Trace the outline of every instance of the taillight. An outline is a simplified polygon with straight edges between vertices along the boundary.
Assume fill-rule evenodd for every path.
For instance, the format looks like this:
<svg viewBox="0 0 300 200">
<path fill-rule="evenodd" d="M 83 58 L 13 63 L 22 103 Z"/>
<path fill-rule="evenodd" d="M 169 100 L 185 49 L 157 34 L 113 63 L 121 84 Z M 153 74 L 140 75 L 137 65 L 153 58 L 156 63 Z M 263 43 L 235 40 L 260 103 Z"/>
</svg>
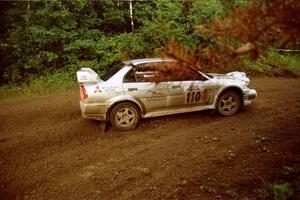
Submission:
<svg viewBox="0 0 300 200">
<path fill-rule="evenodd" d="M 81 91 L 80 95 L 81 99 L 85 99 L 88 98 L 88 95 L 85 88 L 84 84 L 81 84 Z"/>
</svg>

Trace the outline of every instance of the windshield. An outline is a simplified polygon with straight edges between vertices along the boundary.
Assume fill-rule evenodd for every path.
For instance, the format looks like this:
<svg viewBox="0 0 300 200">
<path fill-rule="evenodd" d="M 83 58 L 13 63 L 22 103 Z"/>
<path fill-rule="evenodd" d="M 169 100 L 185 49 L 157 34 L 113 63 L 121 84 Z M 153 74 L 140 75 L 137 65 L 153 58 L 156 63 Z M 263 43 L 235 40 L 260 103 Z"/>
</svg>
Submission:
<svg viewBox="0 0 300 200">
<path fill-rule="evenodd" d="M 109 67 L 105 74 L 101 76 L 101 79 L 105 81 L 109 80 L 113 75 L 117 73 L 120 69 L 124 67 L 124 64 L 123 63 L 119 63 L 119 64 L 112 66 Z"/>
</svg>

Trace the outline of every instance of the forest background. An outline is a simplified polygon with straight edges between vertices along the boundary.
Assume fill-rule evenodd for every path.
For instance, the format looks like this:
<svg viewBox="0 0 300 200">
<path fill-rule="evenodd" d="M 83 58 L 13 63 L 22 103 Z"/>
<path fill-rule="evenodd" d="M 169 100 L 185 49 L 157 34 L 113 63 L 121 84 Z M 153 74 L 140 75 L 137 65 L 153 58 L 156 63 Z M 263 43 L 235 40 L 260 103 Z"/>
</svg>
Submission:
<svg viewBox="0 0 300 200">
<path fill-rule="evenodd" d="M 200 45 L 204 47 L 214 44 L 215 38 L 202 33 L 195 27 L 200 24 L 208 25 L 215 19 L 220 18 L 237 7 L 246 9 L 250 3 L 246 0 L 198 0 L 193 1 L 183 0 L 174 1 L 168 0 L 133 0 L 127 1 L 117 0 L 89 1 L 85 0 L 57 1 L 34 0 L 36 1 L 0 1 L 0 22 L 1 26 L 0 35 L 0 90 L 1 96 L 7 91 L 26 93 L 30 94 L 36 91 L 54 88 L 56 90 L 58 85 L 63 88 L 73 85 L 76 80 L 75 73 L 80 67 L 90 67 L 101 75 L 106 72 L 109 68 L 120 61 L 134 58 L 157 57 L 162 47 L 174 38 L 183 45 L 190 48 L 196 48 Z M 279 49 L 299 49 L 299 42 L 279 46 L 275 43 L 258 60 L 252 60 L 247 56 L 243 56 L 244 71 L 251 73 L 266 73 L 274 71 L 300 73 L 299 67 L 300 59 L 297 51 L 286 52 Z"/>
</svg>

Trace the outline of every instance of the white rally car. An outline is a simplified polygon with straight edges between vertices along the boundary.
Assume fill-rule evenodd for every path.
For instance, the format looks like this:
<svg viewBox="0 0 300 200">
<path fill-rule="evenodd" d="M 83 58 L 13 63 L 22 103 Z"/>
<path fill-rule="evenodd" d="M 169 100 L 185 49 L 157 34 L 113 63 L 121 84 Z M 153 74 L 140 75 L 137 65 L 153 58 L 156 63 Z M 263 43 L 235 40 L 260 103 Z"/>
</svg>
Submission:
<svg viewBox="0 0 300 200">
<path fill-rule="evenodd" d="M 160 76 L 159 70 L 153 70 L 153 65 L 167 64 L 175 61 L 170 59 L 152 58 L 146 59 L 138 59 L 126 61 L 121 64 L 110 69 L 108 73 L 101 77 L 90 68 L 81 68 L 77 73 L 77 78 L 80 85 L 80 107 L 83 117 L 103 121 L 110 121 L 113 126 L 120 130 L 130 130 L 136 128 L 141 118 L 146 118 L 167 115 L 190 112 L 210 109 L 214 109 L 224 116 L 234 115 L 243 106 L 251 103 L 251 100 L 257 97 L 256 90 L 248 88 L 250 81 L 244 72 L 233 72 L 222 75 L 220 74 L 206 74 L 188 67 L 190 76 L 177 80 L 176 75 L 173 79 L 158 79 L 161 81 L 156 81 L 155 77 Z"/>
</svg>

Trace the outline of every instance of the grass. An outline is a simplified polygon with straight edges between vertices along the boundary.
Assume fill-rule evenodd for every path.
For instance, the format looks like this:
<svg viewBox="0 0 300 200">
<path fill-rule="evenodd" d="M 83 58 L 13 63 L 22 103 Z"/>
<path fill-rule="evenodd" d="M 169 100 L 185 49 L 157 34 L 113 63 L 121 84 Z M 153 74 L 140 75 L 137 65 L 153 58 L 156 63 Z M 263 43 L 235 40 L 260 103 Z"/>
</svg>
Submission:
<svg viewBox="0 0 300 200">
<path fill-rule="evenodd" d="M 300 73 L 300 55 L 285 53 L 281 53 L 276 50 L 271 49 L 267 51 L 266 55 L 261 57 L 257 60 L 253 61 L 249 59 L 245 59 L 245 65 L 251 70 L 257 73 L 268 73 L 281 74 L 285 72 L 298 73 Z"/>
<path fill-rule="evenodd" d="M 281 184 L 274 184 L 271 186 L 274 194 L 274 199 L 277 200 L 285 200 L 292 196 L 293 195 L 293 191 L 289 185 L 288 183 L 285 183 Z"/>
<path fill-rule="evenodd" d="M 50 94 L 48 93 L 67 91 L 67 90 L 74 89 L 78 87 L 78 85 L 76 81 L 75 76 L 73 77 L 66 73 L 62 72 L 58 72 L 45 76 L 37 76 L 31 77 L 27 84 L 26 83 L 20 84 L 7 84 L 0 87 L 0 96 L 1 100 L 19 97 L 24 96 L 30 96 L 44 94 Z"/>
<path fill-rule="evenodd" d="M 274 142 L 273 138 L 272 138 L 268 136 L 256 135 L 254 136 L 256 140 L 256 142 L 257 144 L 267 142 Z"/>
<path fill-rule="evenodd" d="M 261 188 L 259 188 L 254 191 L 260 199 L 265 200 L 271 199 L 276 200 L 288 200 L 297 199 L 300 193 L 300 169 L 298 165 L 294 165 L 290 166 L 283 165 L 281 169 L 277 169 L 276 175 L 270 179 L 273 179 L 268 181 L 264 180 L 264 181 Z"/>
</svg>

